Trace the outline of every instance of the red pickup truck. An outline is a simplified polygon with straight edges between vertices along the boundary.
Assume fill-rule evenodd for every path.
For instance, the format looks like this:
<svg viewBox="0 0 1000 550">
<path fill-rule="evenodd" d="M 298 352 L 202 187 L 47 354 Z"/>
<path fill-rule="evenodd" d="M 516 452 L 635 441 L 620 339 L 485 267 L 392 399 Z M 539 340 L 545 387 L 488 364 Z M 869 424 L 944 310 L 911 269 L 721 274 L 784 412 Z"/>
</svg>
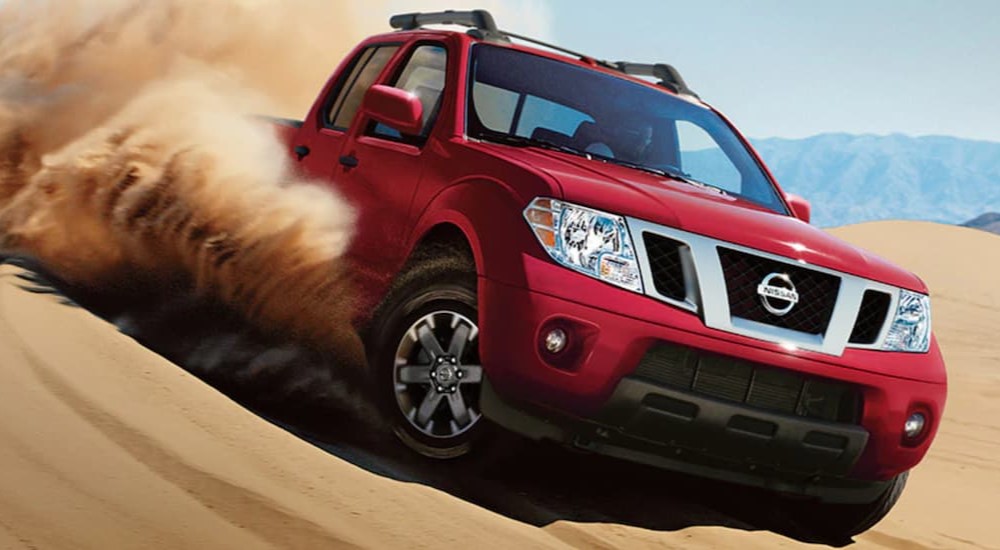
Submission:
<svg viewBox="0 0 1000 550">
<path fill-rule="evenodd" d="M 361 290 L 360 319 L 376 390 L 402 441 L 423 455 L 449 459 L 476 449 L 497 425 L 533 439 L 549 439 L 582 450 L 787 494 L 804 516 L 835 535 L 849 536 L 873 526 L 895 503 L 910 471 L 925 455 L 940 422 L 946 395 L 945 366 L 932 332 L 927 288 L 917 276 L 809 225 L 810 205 L 800 198 L 783 192 L 748 142 L 723 115 L 700 99 L 670 65 L 603 61 L 498 29 L 489 13 L 481 11 L 397 15 L 389 21 L 396 31 L 371 37 L 356 47 L 329 80 L 304 121 L 284 121 L 278 126 L 303 172 L 329 182 L 359 210 L 357 234 L 350 253 Z M 467 32 L 424 28 L 435 23 L 468 26 Z"/>
</svg>

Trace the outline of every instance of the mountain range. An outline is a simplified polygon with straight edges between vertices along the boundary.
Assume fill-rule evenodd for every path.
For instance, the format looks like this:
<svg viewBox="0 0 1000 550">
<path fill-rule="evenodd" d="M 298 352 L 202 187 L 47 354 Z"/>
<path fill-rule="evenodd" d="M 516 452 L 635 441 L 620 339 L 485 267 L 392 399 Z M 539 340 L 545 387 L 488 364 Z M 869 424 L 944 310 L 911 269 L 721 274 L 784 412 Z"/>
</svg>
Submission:
<svg viewBox="0 0 1000 550">
<path fill-rule="evenodd" d="M 1000 234 L 1000 213 L 994 212 L 990 212 L 980 215 L 974 219 L 961 224 L 962 226 L 975 228 L 995 233 Z"/>
<path fill-rule="evenodd" d="M 881 219 L 908 219 L 960 224 L 987 212 L 1000 212 L 1000 143 L 939 136 L 914 137 L 896 134 L 886 136 L 839 134 L 819 135 L 802 139 L 767 138 L 750 140 L 784 189 L 803 196 L 812 203 L 812 223 L 822 227 L 836 226 Z"/>
</svg>

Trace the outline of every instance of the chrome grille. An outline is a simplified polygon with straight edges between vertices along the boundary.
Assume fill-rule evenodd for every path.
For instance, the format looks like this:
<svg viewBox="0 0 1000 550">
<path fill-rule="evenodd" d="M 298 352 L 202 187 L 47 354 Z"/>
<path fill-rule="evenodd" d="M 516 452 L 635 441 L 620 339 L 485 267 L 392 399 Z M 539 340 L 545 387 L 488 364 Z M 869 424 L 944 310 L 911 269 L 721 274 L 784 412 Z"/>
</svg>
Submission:
<svg viewBox="0 0 1000 550">
<path fill-rule="evenodd" d="M 887 295 L 890 309 L 899 294 L 899 288 L 847 273 L 804 262 L 799 259 L 795 248 L 790 247 L 786 255 L 754 249 L 690 232 L 633 218 L 626 218 L 634 243 L 645 295 L 695 314 L 706 327 L 777 344 L 787 349 L 812 351 L 835 356 L 842 355 L 846 347 L 876 349 L 881 347 L 885 320 L 879 313 Z M 788 314 L 780 316 L 768 312 L 761 303 L 757 288 L 770 273 L 785 273 L 794 283 L 799 300 Z"/>
</svg>

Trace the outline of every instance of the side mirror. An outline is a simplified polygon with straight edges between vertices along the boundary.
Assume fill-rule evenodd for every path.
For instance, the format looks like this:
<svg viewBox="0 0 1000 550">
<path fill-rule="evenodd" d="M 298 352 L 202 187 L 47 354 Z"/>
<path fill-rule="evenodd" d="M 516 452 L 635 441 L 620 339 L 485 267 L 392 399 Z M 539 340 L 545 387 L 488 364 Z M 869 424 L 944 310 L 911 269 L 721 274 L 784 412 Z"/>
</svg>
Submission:
<svg viewBox="0 0 1000 550">
<path fill-rule="evenodd" d="M 811 205 L 806 199 L 798 195 L 789 193 L 790 194 L 786 194 L 786 199 L 792 210 L 793 215 L 804 222 L 809 224 L 811 217 Z"/>
<path fill-rule="evenodd" d="M 402 89 L 383 85 L 374 85 L 365 94 L 362 105 L 362 110 L 374 119 L 404 134 L 416 134 L 420 132 L 422 125 L 422 104 L 416 96 Z"/>
</svg>

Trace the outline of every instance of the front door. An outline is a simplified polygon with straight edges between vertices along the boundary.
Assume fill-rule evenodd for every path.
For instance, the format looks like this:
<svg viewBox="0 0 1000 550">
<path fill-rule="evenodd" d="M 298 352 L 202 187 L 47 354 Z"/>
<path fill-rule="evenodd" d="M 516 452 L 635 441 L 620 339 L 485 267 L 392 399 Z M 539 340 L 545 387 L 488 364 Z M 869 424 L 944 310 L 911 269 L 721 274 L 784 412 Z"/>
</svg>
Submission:
<svg viewBox="0 0 1000 550">
<path fill-rule="evenodd" d="M 332 178 L 344 195 L 358 210 L 357 228 L 350 255 L 354 263 L 356 280 L 362 292 L 360 307 L 362 312 L 370 311 L 382 297 L 391 280 L 403 263 L 404 243 L 409 236 L 410 209 L 423 169 L 424 146 L 436 120 L 446 81 L 447 49 L 442 43 L 417 42 L 404 52 L 396 66 L 382 79 L 383 83 L 409 91 L 421 99 L 423 124 L 419 133 L 409 136 L 360 114 L 355 116 L 337 161 Z"/>
<path fill-rule="evenodd" d="M 360 108 L 365 91 L 377 80 L 399 48 L 399 44 L 375 44 L 357 53 L 326 97 L 314 120 L 308 120 L 304 124 L 316 124 L 317 131 L 298 132 L 298 137 L 292 144 L 293 158 L 297 157 L 301 168 L 307 176 L 322 180 L 330 180 L 337 174 L 338 160 L 351 124 Z"/>
</svg>

